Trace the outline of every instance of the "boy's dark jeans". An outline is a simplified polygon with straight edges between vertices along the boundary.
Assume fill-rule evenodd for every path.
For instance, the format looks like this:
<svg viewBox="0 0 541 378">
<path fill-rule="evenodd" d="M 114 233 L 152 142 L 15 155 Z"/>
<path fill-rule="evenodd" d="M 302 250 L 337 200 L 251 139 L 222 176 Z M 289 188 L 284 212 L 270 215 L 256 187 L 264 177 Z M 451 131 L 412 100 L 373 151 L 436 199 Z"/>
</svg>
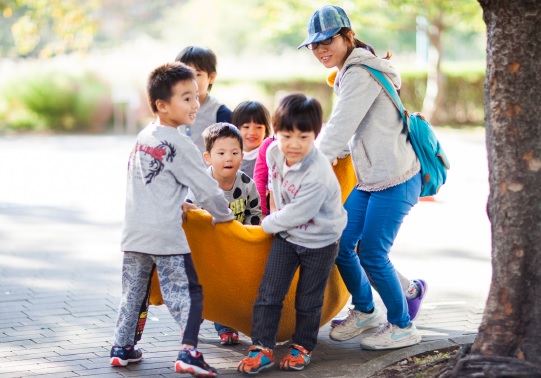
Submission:
<svg viewBox="0 0 541 378">
<path fill-rule="evenodd" d="M 296 319 L 295 332 L 292 339 L 293 343 L 299 344 L 309 351 L 313 350 L 317 342 L 317 337 L 320 325 L 324 294 L 329 275 L 335 263 L 339 245 L 338 241 L 322 248 L 310 249 L 288 242 L 277 234 L 274 238 L 259 290 L 258 296 L 254 304 L 252 321 L 253 327 L 251 336 L 254 344 L 274 349 L 284 299 L 290 287 L 294 274 L 299 266 L 300 272 L 295 299 Z"/>
</svg>

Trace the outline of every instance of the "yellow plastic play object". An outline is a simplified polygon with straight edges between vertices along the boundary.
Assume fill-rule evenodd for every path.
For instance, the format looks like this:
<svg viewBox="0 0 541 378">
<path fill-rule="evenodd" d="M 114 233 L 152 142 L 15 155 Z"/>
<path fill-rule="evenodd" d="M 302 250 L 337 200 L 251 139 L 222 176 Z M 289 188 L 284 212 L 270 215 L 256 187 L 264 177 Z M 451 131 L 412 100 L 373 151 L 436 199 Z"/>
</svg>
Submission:
<svg viewBox="0 0 541 378">
<path fill-rule="evenodd" d="M 218 223 L 214 228 L 211 224 L 211 216 L 205 210 L 193 210 L 188 215 L 188 221 L 183 224 L 192 253 L 192 257 L 203 289 L 203 318 L 235 328 L 246 335 L 250 335 L 252 324 L 252 308 L 258 293 L 258 288 L 262 277 L 272 241 L 272 236 L 265 233 L 260 226 L 245 226 L 238 222 Z M 332 271 L 326 288 L 321 321 L 321 325 L 326 324 L 346 305 L 349 294 L 335 265 Z M 294 301 L 298 278 L 298 270 L 283 304 L 282 316 L 276 341 L 285 341 L 291 338 L 295 327 L 295 316 Z M 357 183 L 349 157 L 340 160 L 334 168 L 342 188 L 342 203 Z M 150 298 L 150 304 L 155 305 L 163 304 L 156 271 L 152 278 Z"/>
</svg>

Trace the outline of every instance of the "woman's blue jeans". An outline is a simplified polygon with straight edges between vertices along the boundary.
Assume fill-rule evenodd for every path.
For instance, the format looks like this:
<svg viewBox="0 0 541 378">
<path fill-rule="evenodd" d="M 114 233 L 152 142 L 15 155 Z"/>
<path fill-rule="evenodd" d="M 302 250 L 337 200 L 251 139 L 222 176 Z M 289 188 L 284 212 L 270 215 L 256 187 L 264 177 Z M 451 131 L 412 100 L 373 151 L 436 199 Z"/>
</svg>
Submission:
<svg viewBox="0 0 541 378">
<path fill-rule="evenodd" d="M 366 272 L 369 274 L 387 309 L 387 321 L 401 328 L 407 327 L 410 323 L 406 299 L 399 280 L 393 265 L 389 258 L 390 251 L 404 218 L 418 201 L 421 188 L 421 175 L 419 173 L 406 182 L 381 191 L 370 192 L 354 189 L 347 199 L 344 205 L 348 215 L 348 223 L 342 235 L 336 264 L 348 290 L 352 296 L 352 303 L 355 309 L 364 312 L 370 311 L 374 306 L 372 291 Z M 360 248 L 358 253 L 354 250 L 360 240 Z"/>
</svg>

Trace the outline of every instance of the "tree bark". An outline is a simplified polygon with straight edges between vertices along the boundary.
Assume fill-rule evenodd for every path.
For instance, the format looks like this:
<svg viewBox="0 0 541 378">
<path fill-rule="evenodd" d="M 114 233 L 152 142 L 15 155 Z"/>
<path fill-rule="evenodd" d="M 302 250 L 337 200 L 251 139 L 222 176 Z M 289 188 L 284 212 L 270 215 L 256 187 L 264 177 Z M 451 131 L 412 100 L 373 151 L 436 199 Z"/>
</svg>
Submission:
<svg viewBox="0 0 541 378">
<path fill-rule="evenodd" d="M 485 86 L 485 109 L 490 190 L 488 202 L 488 210 L 492 233 L 492 260 L 493 276 L 484 314 L 476 340 L 472 347 L 470 356 L 464 357 L 454 370 L 458 376 L 466 376 L 455 370 L 467 371 L 467 365 L 475 361 L 478 366 L 502 363 L 507 366 L 513 365 L 512 360 L 535 377 L 541 372 L 541 105 L 540 97 L 541 79 L 541 8 L 537 0 L 480 0 L 487 29 L 487 68 Z M 505 376 L 519 376 L 518 371 Z"/>
<path fill-rule="evenodd" d="M 440 16 L 440 20 L 430 20 L 429 30 L 426 31 L 429 41 L 427 69 L 427 84 L 425 96 L 423 103 L 422 112 L 429 120 L 434 125 L 442 125 L 448 119 L 445 104 L 445 77 L 441 69 L 442 57 L 442 45 L 441 40 L 444 27 Z"/>
</svg>

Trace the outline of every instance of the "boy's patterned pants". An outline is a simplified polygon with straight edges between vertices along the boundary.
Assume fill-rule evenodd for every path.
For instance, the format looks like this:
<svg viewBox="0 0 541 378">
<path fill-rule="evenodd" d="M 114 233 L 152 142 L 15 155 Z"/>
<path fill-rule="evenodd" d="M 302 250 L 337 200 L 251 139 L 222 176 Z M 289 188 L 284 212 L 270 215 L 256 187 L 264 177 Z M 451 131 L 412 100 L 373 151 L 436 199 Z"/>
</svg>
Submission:
<svg viewBox="0 0 541 378">
<path fill-rule="evenodd" d="M 113 344 L 122 347 L 137 344 L 136 336 L 140 311 L 148 306 L 148 287 L 153 270 L 157 269 L 163 299 L 169 311 L 179 326 L 183 336 L 182 343 L 197 346 L 198 337 L 202 315 L 202 303 L 203 299 L 202 288 L 199 282 L 192 259 L 190 254 L 160 256 L 133 252 L 124 252 L 122 275 L 122 293 L 114 335 Z"/>
</svg>

